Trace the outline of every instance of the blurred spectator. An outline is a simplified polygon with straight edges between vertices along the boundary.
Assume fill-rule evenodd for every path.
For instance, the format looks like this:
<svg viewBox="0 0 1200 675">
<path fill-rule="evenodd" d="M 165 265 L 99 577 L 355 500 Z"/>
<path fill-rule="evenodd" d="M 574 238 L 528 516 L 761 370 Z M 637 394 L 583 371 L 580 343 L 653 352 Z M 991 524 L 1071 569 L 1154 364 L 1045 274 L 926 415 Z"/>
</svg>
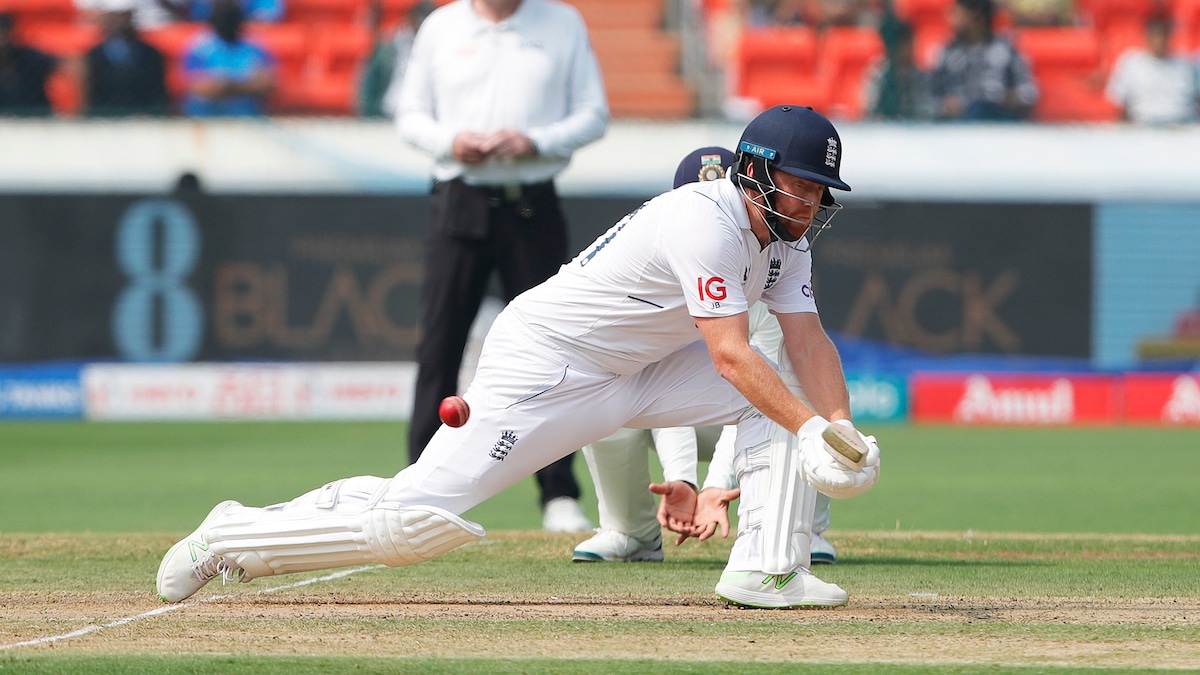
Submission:
<svg viewBox="0 0 1200 675">
<path fill-rule="evenodd" d="M 169 102 L 165 81 L 165 62 L 161 53 L 140 38 L 133 24 L 134 0 L 100 0 L 97 4 L 98 17 L 104 32 L 104 39 L 87 53 L 84 66 L 84 98 L 85 114 L 92 116 L 166 115 Z"/>
<path fill-rule="evenodd" d="M 53 112 L 46 90 L 46 82 L 59 66 L 59 60 L 55 57 L 17 43 L 14 36 L 15 22 L 12 14 L 0 11 L 0 116 L 50 116 Z"/>
<path fill-rule="evenodd" d="M 1121 54 L 1112 70 L 1105 92 L 1107 98 L 1122 109 L 1123 119 L 1142 124 L 1168 124 L 1192 122 L 1197 119 L 1197 106 L 1200 90 L 1196 63 L 1172 54 L 1169 47 L 1172 28 L 1170 19 L 1153 15 L 1145 24 L 1146 48 L 1132 47 Z"/>
<path fill-rule="evenodd" d="M 761 27 L 795 25 L 809 23 L 809 19 L 806 15 L 808 0 L 743 0 L 744 25 L 751 28 Z"/>
<path fill-rule="evenodd" d="M 133 24 L 139 30 L 149 30 L 161 27 L 174 21 L 187 20 L 191 0 L 133 0 Z M 85 17 L 90 18 L 101 13 L 106 0 L 75 0 L 75 6 Z"/>
<path fill-rule="evenodd" d="M 1004 0 L 1004 5 L 1012 21 L 1013 26 L 1025 27 L 1068 26 L 1077 23 L 1074 0 Z"/>
<path fill-rule="evenodd" d="M 935 106 L 931 90 L 931 76 L 916 64 L 914 46 L 914 33 L 910 24 L 901 20 L 891 11 L 884 15 L 879 31 L 885 47 L 885 53 L 882 59 L 874 65 L 865 78 L 863 97 L 863 107 L 866 117 L 873 119 L 900 120 L 928 120 L 934 116 Z"/>
<path fill-rule="evenodd" d="M 957 0 L 950 10 L 950 22 L 954 32 L 953 38 L 940 54 L 932 78 L 932 89 L 937 102 L 938 117 L 947 120 L 966 120 L 987 121 L 1027 119 L 1038 98 L 1038 90 L 1027 61 L 1006 38 L 998 36 L 993 32 L 994 6 L 992 0 Z"/>
<path fill-rule="evenodd" d="M 284 18 L 284 0 L 239 0 L 246 21 L 255 22 L 279 22 Z M 211 18 L 216 0 L 189 0 L 191 20 L 208 22 Z"/>
<path fill-rule="evenodd" d="M 410 8 L 403 22 L 389 38 L 381 28 L 381 0 L 371 0 L 369 7 L 369 23 L 373 41 L 370 55 L 360 83 L 358 107 L 360 115 L 370 117 L 393 116 L 396 108 L 396 102 L 417 29 L 436 6 L 431 0 L 420 0 Z"/>
<path fill-rule="evenodd" d="M 837 26 L 876 26 L 879 22 L 878 14 L 874 0 L 810 0 L 810 6 L 808 12 L 811 22 L 819 29 Z"/>
<path fill-rule="evenodd" d="M 255 116 L 265 113 L 265 102 L 275 85 L 274 60 L 265 50 L 243 38 L 244 15 L 238 0 L 215 0 L 210 19 L 212 31 L 202 35 L 183 57 L 187 84 L 181 108 L 185 115 L 198 117 L 217 116 Z"/>
</svg>

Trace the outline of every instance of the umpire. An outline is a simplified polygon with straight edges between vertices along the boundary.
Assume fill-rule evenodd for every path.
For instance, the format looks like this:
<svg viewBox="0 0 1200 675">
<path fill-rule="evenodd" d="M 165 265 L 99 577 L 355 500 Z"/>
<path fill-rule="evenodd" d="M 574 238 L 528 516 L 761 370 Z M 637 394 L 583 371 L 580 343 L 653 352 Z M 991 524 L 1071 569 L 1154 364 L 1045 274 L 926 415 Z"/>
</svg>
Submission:
<svg viewBox="0 0 1200 675">
<path fill-rule="evenodd" d="M 567 227 L 553 181 L 575 150 L 605 135 L 610 114 L 599 67 L 579 11 L 557 0 L 456 0 L 432 12 L 417 32 L 395 115 L 402 139 L 433 156 L 432 224 L 428 236 L 418 320 L 422 335 L 417 351 L 418 371 L 409 441 L 410 461 L 415 462 L 440 425 L 437 409 L 442 398 L 456 393 L 464 349 L 493 271 L 497 271 L 506 302 L 550 277 L 569 259 Z M 546 529 L 558 532 L 591 529 L 577 502 L 580 492 L 568 456 L 537 472 Z"/>
</svg>

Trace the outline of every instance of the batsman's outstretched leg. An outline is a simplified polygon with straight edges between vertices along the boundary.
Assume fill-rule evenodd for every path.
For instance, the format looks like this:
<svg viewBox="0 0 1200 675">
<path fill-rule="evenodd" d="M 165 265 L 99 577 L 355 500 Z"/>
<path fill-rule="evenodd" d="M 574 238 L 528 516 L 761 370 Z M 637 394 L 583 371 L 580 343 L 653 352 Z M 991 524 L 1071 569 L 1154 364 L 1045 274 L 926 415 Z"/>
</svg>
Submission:
<svg viewBox="0 0 1200 675">
<path fill-rule="evenodd" d="M 194 532 L 170 548 L 160 565 L 156 583 L 159 595 L 165 602 L 180 602 L 190 597 L 218 575 L 227 581 L 239 577 L 244 582 L 259 577 L 296 572 L 315 571 L 356 564 L 379 563 L 394 567 L 414 564 L 435 558 L 457 547 L 486 536 L 483 527 L 440 508 L 429 506 L 403 506 L 385 501 L 388 480 L 370 475 L 335 481 L 286 503 L 262 508 L 250 508 L 230 500 L 217 505 Z"/>
</svg>

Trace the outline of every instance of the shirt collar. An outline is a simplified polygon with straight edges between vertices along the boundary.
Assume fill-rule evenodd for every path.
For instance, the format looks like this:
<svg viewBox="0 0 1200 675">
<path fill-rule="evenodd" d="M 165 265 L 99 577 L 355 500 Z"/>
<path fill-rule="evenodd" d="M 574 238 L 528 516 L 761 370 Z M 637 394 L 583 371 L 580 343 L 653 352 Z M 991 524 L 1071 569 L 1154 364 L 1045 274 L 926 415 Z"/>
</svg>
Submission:
<svg viewBox="0 0 1200 675">
<path fill-rule="evenodd" d="M 498 23 L 494 23 L 480 15 L 475 9 L 472 0 L 463 0 L 467 5 L 468 10 L 474 21 L 476 31 L 487 29 L 503 29 L 514 30 L 518 29 L 528 20 L 528 16 L 532 9 L 530 0 L 522 0 L 512 15 Z"/>
</svg>

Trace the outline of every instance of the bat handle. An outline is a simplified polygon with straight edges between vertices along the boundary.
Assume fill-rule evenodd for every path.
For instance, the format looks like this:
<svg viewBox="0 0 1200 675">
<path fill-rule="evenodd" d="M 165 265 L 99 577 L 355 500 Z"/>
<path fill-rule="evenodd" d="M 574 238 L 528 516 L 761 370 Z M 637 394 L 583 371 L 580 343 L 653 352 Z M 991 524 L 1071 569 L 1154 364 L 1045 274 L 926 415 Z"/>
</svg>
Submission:
<svg viewBox="0 0 1200 675">
<path fill-rule="evenodd" d="M 826 448 L 837 461 L 844 466 L 855 471 L 861 471 L 865 463 L 868 450 L 857 431 L 850 427 L 838 424 L 831 424 L 821 433 Z"/>
</svg>

